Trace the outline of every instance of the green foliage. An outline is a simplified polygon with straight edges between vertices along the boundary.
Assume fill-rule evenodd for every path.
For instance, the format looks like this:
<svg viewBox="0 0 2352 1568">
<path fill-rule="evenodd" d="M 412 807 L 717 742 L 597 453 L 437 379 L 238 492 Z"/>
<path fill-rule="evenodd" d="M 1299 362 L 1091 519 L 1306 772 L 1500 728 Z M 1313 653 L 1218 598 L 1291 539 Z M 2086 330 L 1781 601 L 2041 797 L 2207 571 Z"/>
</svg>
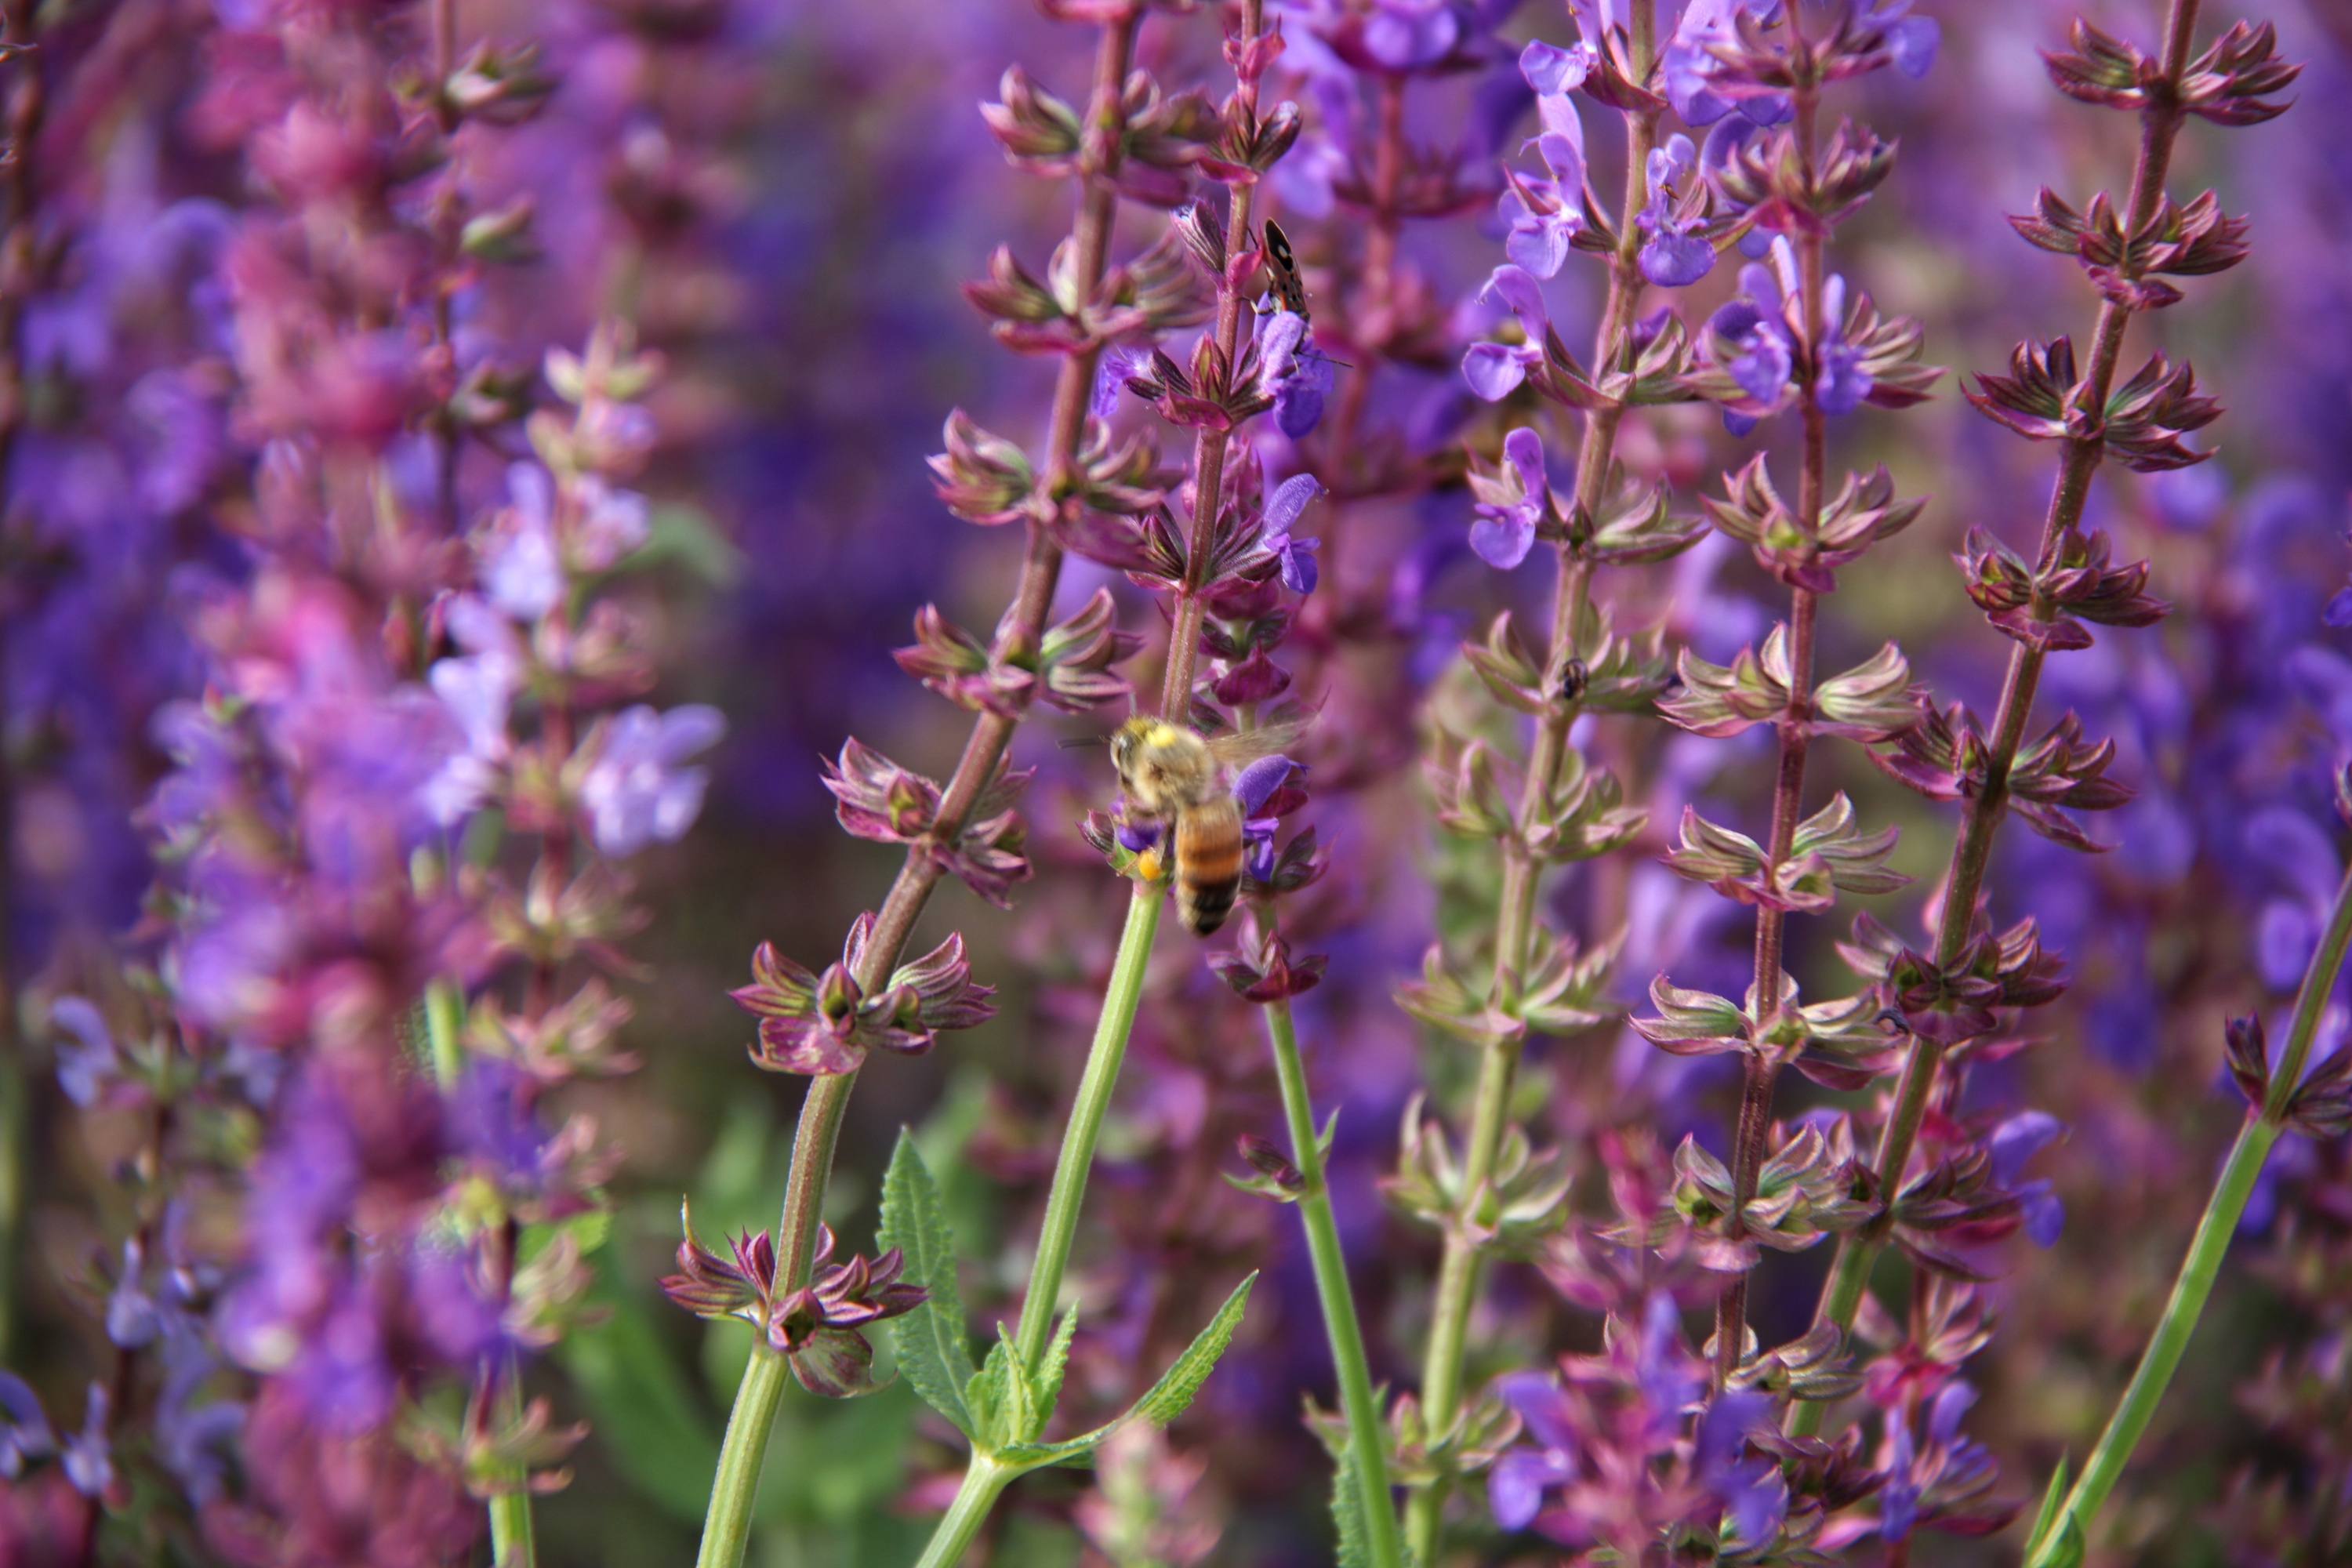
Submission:
<svg viewBox="0 0 2352 1568">
<path fill-rule="evenodd" d="M 881 1247 L 900 1248 L 906 1260 L 905 1278 L 929 1290 L 929 1300 L 893 1323 L 892 1333 L 901 1369 L 919 1395 L 971 1437 L 980 1434 L 964 1390 L 976 1377 L 968 1344 L 965 1314 L 959 1292 L 955 1247 L 937 1189 L 910 1133 L 903 1129 L 885 1180 L 878 1239 Z M 1060 1380 L 1057 1362 L 1053 1380 L 1056 1390 Z M 1066 1336 L 1056 1343 L 1066 1349 Z"/>
</svg>

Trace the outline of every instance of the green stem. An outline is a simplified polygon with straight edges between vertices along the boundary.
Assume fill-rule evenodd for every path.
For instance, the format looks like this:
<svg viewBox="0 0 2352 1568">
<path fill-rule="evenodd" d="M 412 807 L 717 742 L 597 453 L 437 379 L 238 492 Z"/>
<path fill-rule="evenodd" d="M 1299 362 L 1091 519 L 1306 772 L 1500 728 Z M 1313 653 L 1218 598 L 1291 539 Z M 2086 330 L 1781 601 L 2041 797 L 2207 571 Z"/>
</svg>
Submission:
<svg viewBox="0 0 2352 1568">
<path fill-rule="evenodd" d="M 1032 1370 L 1040 1365 L 1052 1335 L 1057 1300 L 1072 1247 L 1089 1171 L 1139 1003 L 1146 970 L 1163 901 L 1163 891 L 1156 883 L 1136 882 L 1097 1029 L 1060 1150 L 1015 1340 L 1016 1351 Z"/>
<path fill-rule="evenodd" d="M 1087 1181 L 1139 1003 L 1165 890 L 1157 882 L 1136 881 L 1096 1032 L 1058 1156 L 1027 1292 L 1024 1297 L 1013 1343 L 1024 1366 L 1034 1370 L 1042 1364 L 1053 1331 L 1055 1310 L 1074 1242 Z M 998 1498 L 1018 1471 L 1001 1468 L 985 1454 L 974 1451 L 955 1499 L 937 1527 L 920 1562 L 922 1568 L 953 1568 Z"/>
<path fill-rule="evenodd" d="M 937 848 L 956 842 L 1003 761 L 1018 718 L 985 711 L 975 721 L 928 836 L 909 849 L 879 910 L 856 979 L 869 994 L 885 985 L 942 873 Z M 1074 276 L 1080 294 L 1091 293 L 1104 274 L 1118 196 L 1110 181 L 1124 129 L 1121 94 L 1142 14 L 1139 8 L 1116 12 L 1101 25 L 1082 152 Z M 816 1078 L 803 1100 L 778 1229 L 778 1280 L 787 1289 L 808 1283 L 835 1148 L 856 1073 Z M 747 1375 L 722 1443 L 719 1489 L 711 1496 L 698 1562 L 706 1568 L 740 1568 L 747 1544 L 751 1500 L 774 1415 L 782 1365 L 772 1386 Z M 1045 466 L 1048 493 L 1070 502 L 1089 393 L 1103 345 L 1097 343 L 1064 357 L 1049 419 Z M 1053 528 L 1031 524 L 1015 597 L 999 640 L 1003 651 L 1026 657 L 1040 644 L 1064 559 Z M 730 1502 L 719 1494 L 729 1485 L 744 1488 L 742 1498 Z M 755 1350 L 752 1367 L 774 1357 Z"/>
<path fill-rule="evenodd" d="M 1307 1240 L 1317 1288 L 1338 1379 L 1342 1409 L 1376 1568 L 1402 1568 L 1405 1561 L 1386 1466 L 1384 1429 L 1370 1375 L 1331 1202 L 1307 1084 L 1289 1004 L 1283 998 L 1264 1007 L 1268 1037 L 1274 1054 L 1295 1162 L 1304 1183 L 1296 1202 Z"/>
<path fill-rule="evenodd" d="M 456 984 L 443 978 L 427 983 L 424 1002 L 430 1060 L 436 1087 L 445 1090 L 453 1088 L 462 1074 L 463 1063 L 462 1036 L 463 997 Z"/>
<path fill-rule="evenodd" d="M 739 1388 L 723 1438 L 696 1568 L 735 1568 L 741 1563 L 769 1432 L 787 1379 L 788 1360 L 763 1342 L 756 1343 Z"/>
<path fill-rule="evenodd" d="M 2094 1520 L 2148 1425 L 2188 1346 L 2266 1157 L 2278 1138 L 2288 1105 L 2302 1077 L 2310 1047 L 2352 940 L 2352 871 L 2347 871 L 2322 942 L 2303 978 L 2291 1029 L 2262 1107 L 2252 1109 L 2229 1156 L 2145 1355 L 2053 1527 L 2029 1562 L 2028 1568 L 2040 1568 L 2051 1562 L 2070 1519 L 2078 1528 Z"/>
<path fill-rule="evenodd" d="M 975 1456 L 954 1499 L 919 1561 L 916 1568 L 956 1568 L 992 1511 L 995 1502 L 1017 1472 L 1001 1468 L 989 1459 Z"/>
<path fill-rule="evenodd" d="M 534 1568 L 536 1558 L 534 1521 L 527 1472 L 517 1467 L 509 1476 L 517 1489 L 495 1495 L 489 1500 L 488 1509 L 493 1551 L 493 1568 Z M 507 1357 L 498 1398 L 499 1424 L 510 1430 L 522 1417 L 522 1400 L 520 1370 L 512 1354 Z"/>
</svg>

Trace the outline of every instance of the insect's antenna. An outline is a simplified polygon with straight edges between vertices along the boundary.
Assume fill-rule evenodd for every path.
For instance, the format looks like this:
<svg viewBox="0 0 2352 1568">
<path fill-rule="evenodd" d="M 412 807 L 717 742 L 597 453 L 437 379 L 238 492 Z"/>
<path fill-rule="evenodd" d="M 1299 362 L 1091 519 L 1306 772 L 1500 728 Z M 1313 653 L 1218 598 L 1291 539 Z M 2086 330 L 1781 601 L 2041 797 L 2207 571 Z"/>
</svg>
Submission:
<svg viewBox="0 0 2352 1568">
<path fill-rule="evenodd" d="M 1105 733 L 1097 735 L 1065 738 L 1057 742 L 1058 748 L 1066 750 L 1080 749 L 1108 744 L 1110 737 Z"/>
</svg>

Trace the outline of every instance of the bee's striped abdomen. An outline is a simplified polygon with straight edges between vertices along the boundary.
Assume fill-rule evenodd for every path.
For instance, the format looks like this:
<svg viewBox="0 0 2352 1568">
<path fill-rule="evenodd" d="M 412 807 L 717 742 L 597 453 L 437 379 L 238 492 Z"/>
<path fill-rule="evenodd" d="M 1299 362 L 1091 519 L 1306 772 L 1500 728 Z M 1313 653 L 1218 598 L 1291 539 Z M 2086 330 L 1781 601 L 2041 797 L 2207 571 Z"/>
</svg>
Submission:
<svg viewBox="0 0 2352 1568">
<path fill-rule="evenodd" d="M 1244 864 L 1243 824 L 1237 803 L 1221 792 L 1203 804 L 1181 813 L 1174 829 L 1176 900 L 1180 916 L 1188 930 L 1203 936 L 1214 932 L 1223 922 L 1236 898 Z"/>
</svg>

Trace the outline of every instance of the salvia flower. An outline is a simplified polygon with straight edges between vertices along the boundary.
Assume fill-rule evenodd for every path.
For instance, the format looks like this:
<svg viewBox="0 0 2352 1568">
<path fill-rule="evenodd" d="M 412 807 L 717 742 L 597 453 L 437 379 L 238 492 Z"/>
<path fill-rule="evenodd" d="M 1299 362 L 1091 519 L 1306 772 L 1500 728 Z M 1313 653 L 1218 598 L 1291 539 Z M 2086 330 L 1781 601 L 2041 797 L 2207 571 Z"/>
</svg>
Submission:
<svg viewBox="0 0 2352 1568">
<path fill-rule="evenodd" d="M 1688 137 L 1678 133 L 1650 153 L 1646 165 L 1651 199 L 1637 221 L 1647 237 L 1639 253 L 1638 264 L 1648 282 L 1666 289 L 1696 283 L 1711 270 L 1716 257 L 1713 246 L 1695 230 L 1704 217 L 1704 185 L 1692 178 L 1696 160 L 1694 145 Z"/>
<path fill-rule="evenodd" d="M 1500 479 L 1474 484 L 1479 495 L 1469 535 L 1472 549 L 1490 565 L 1507 571 L 1518 567 L 1529 553 L 1550 507 L 1546 463 L 1540 439 L 1534 428 L 1523 426 L 1510 431 L 1504 440 L 1505 469 Z"/>
<path fill-rule="evenodd" d="M 1290 591 L 1302 595 L 1312 594 L 1318 583 L 1318 568 L 1314 554 L 1319 540 L 1295 536 L 1293 530 L 1305 507 L 1322 492 L 1321 485 L 1310 475 L 1300 474 L 1273 487 L 1265 499 L 1260 544 L 1278 557 L 1281 580 Z"/>
<path fill-rule="evenodd" d="M 46 1458 L 57 1453 L 57 1438 L 37 1394 L 21 1377 L 0 1368 L 0 1477 L 13 1480 L 21 1475 L 26 1463 Z"/>
<path fill-rule="evenodd" d="M 1794 250 L 1783 237 L 1775 238 L 1768 265 L 1751 262 L 1740 268 L 1740 294 L 1717 310 L 1708 324 L 1717 342 L 1717 360 L 1737 387 L 1736 393 L 1720 400 L 1724 423 L 1735 435 L 1745 435 L 1763 419 L 1790 407 L 1800 394 L 1796 377 L 1806 347 L 1801 289 Z M 1822 340 L 1815 349 L 1815 402 L 1827 414 L 1852 413 L 1871 393 L 1874 384 L 1861 348 L 1844 342 L 1845 287 L 1843 277 L 1832 274 L 1823 281 L 1822 305 Z"/>
<path fill-rule="evenodd" d="M 1923 1524 L 1954 1535 L 1987 1535 L 2006 1526 L 2018 1511 L 2018 1503 L 1990 1495 L 1999 1480 L 1999 1464 L 1989 1449 L 1958 1433 L 1958 1422 L 1978 1397 L 1970 1384 L 1957 1380 L 1945 1386 L 1929 1404 L 1920 1439 L 1915 1443 L 1908 1420 L 1899 1412 L 1889 1415 L 1885 1460 L 1887 1478 L 1879 1500 L 1879 1530 L 1888 1542 L 1900 1542 Z"/>
<path fill-rule="evenodd" d="M 1318 423 L 1334 380 L 1331 360 L 1313 348 L 1307 321 L 1288 310 L 1279 310 L 1264 320 L 1258 332 L 1262 391 L 1272 398 L 1276 423 L 1285 436 L 1299 440 L 1310 433 Z"/>
<path fill-rule="evenodd" d="M 1586 165 L 1581 121 L 1570 92 L 1583 80 L 1589 52 L 1563 51 L 1538 41 L 1530 43 L 1521 56 L 1521 71 L 1536 91 L 1542 131 L 1533 142 L 1549 172 L 1548 178 L 1506 168 L 1509 187 L 1499 199 L 1499 214 L 1509 228 L 1505 249 L 1509 259 L 1537 278 L 1556 277 L 1584 223 L 1581 204 Z"/>
<path fill-rule="evenodd" d="M 1794 109 L 1787 92 L 1763 89 L 1748 81 L 1716 51 L 1736 43 L 1736 19 L 1742 15 L 1761 20 L 1780 10 L 1780 0 L 1690 0 L 1661 57 L 1666 95 L 1680 119 L 1694 129 L 1706 127 L 1736 110 L 1754 123 L 1769 126 L 1788 120 Z"/>
<path fill-rule="evenodd" d="M 2055 1244 L 2063 1224 L 2063 1206 L 2048 1178 L 2021 1184 L 2017 1178 L 2025 1160 L 2064 1132 L 2064 1125 L 2045 1112 L 2029 1110 L 2007 1119 L 1992 1131 L 1988 1142 L 1993 1184 L 2010 1190 L 2019 1200 L 2023 1226 L 2036 1245 L 2046 1249 Z"/>
<path fill-rule="evenodd" d="M 1496 268 L 1478 298 L 1498 298 L 1511 311 L 1521 328 L 1522 341 L 1518 345 L 1485 342 L 1470 345 L 1463 361 L 1463 374 L 1473 391 L 1485 401 L 1500 401 L 1525 381 L 1529 371 L 1544 363 L 1544 341 L 1550 329 L 1548 308 L 1535 277 L 1518 265 L 1507 264 Z"/>
<path fill-rule="evenodd" d="M 699 813 L 708 778 L 704 768 L 680 765 L 717 742 L 725 733 L 725 719 L 714 707 L 689 703 L 661 712 L 642 703 L 614 716 L 580 785 L 580 798 L 598 848 L 609 858 L 625 858 L 655 841 L 674 842 L 683 836 Z"/>
<path fill-rule="evenodd" d="M 849 931 L 842 960 L 817 975 L 762 943 L 752 957 L 753 984 L 730 993 L 738 1003 L 762 1019 L 751 1054 L 755 1064 L 774 1071 L 800 1074 L 835 1074 L 856 1070 L 871 1047 L 911 1054 L 929 1049 L 940 1030 L 970 1027 L 993 1016 L 993 988 L 971 982 L 961 934 L 952 934 L 934 951 L 895 970 L 886 988 L 869 997 L 855 977 L 875 924 L 871 912 L 861 915 Z"/>
</svg>

